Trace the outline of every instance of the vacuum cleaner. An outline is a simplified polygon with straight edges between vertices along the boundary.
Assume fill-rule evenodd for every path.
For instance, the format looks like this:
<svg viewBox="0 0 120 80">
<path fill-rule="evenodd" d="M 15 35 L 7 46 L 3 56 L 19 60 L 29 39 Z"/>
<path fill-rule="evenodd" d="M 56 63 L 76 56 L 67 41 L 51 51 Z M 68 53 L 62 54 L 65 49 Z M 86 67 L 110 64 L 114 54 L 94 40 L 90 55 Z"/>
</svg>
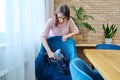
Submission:
<svg viewBox="0 0 120 80">
<path fill-rule="evenodd" d="M 62 74 L 67 74 L 65 75 L 69 74 L 69 64 L 65 56 L 65 55 L 61 49 L 58 49 L 54 52 L 55 60 L 51 58 L 48 57 L 47 52 L 45 55 L 46 60 L 47 58 L 47 62 L 50 66 L 52 63 L 57 63 L 58 67 L 59 67 L 60 71 Z"/>
</svg>

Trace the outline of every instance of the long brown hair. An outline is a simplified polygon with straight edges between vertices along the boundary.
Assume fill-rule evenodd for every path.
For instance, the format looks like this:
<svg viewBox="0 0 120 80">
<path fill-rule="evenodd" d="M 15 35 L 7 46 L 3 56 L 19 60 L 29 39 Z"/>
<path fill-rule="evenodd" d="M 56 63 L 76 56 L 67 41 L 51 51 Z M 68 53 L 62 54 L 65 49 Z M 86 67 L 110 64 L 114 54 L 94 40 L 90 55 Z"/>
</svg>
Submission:
<svg viewBox="0 0 120 80">
<path fill-rule="evenodd" d="M 58 7 L 55 12 L 55 26 L 57 26 L 59 21 L 58 20 L 57 14 L 60 13 L 62 13 L 67 19 L 68 21 L 70 17 L 70 11 L 67 5 L 62 4 L 59 6 Z"/>
</svg>

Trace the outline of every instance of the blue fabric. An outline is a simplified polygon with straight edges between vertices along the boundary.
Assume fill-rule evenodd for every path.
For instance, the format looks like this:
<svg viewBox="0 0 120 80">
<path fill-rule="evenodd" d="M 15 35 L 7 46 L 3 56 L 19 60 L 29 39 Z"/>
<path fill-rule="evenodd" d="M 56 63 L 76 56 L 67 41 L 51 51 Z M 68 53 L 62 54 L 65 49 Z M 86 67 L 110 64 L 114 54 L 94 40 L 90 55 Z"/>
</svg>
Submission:
<svg viewBox="0 0 120 80">
<path fill-rule="evenodd" d="M 100 49 L 113 50 L 120 50 L 120 46 L 119 45 L 111 44 L 97 44 L 96 47 L 96 49 Z"/>
<path fill-rule="evenodd" d="M 53 63 L 50 65 L 47 64 L 47 61 L 44 56 L 44 53 L 46 53 L 46 51 L 44 47 L 42 46 L 44 45 L 42 45 L 38 55 L 35 61 L 35 70 L 36 76 L 38 80 L 72 80 L 71 75 L 72 74 L 66 75 L 65 75 L 61 73 L 60 72 L 58 65 L 55 63 Z M 72 38 L 68 38 L 67 41 L 63 42 L 62 40 L 62 36 L 54 36 L 56 37 L 51 37 L 47 39 L 48 44 L 51 50 L 54 52 L 58 49 L 60 49 L 64 52 L 66 57 L 68 61 L 68 63 L 73 59 L 77 57 L 76 47 L 75 46 L 75 42 Z"/>
<path fill-rule="evenodd" d="M 72 80 L 104 80 L 100 74 L 99 75 L 98 71 L 94 70 L 91 69 L 83 60 L 79 58 L 74 58 L 76 59 L 71 60 L 70 65 L 70 70 L 72 78 Z"/>
</svg>

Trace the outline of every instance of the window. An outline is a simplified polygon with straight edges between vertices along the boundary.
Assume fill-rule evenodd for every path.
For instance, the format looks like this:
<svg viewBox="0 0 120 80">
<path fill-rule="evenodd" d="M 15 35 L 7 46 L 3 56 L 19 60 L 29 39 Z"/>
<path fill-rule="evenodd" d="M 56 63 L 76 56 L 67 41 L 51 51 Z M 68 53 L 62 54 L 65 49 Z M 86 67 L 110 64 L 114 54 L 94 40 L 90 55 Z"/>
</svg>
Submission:
<svg viewBox="0 0 120 80">
<path fill-rule="evenodd" d="M 6 27 L 5 20 L 6 22 L 6 17 L 5 14 L 6 16 L 6 12 L 5 9 L 6 11 L 5 7 L 6 5 L 5 4 L 5 0 L 0 0 L 0 43 L 4 41 L 5 39 L 5 32 L 6 30 L 5 25 Z"/>
<path fill-rule="evenodd" d="M 5 12 L 6 14 L 5 9 L 5 0 L 0 0 L 0 32 L 5 32 L 5 21 L 6 17 L 4 16 L 6 15 Z"/>
<path fill-rule="evenodd" d="M 0 44 L 7 41 L 5 41 L 6 39 L 6 35 L 11 31 L 9 30 L 13 30 L 13 33 L 14 31 L 16 36 L 17 36 L 20 29 L 19 30 L 20 26 L 20 14 L 19 10 L 20 12 L 19 8 L 20 10 L 19 5 L 20 5 L 18 0 L 17 2 L 16 0 L 12 2 L 14 2 L 13 6 L 12 4 L 13 10 L 8 12 L 11 12 L 9 13 L 7 13 L 7 8 L 8 7 L 9 7 L 6 2 L 6 0 L 0 0 Z M 13 11 L 14 14 L 11 15 L 12 11 Z M 12 7 L 8 8 L 10 10 L 12 9 L 10 8 Z M 9 18 L 7 17 L 5 16 L 9 16 Z M 13 23 L 12 25 L 9 23 Z M 8 18 L 9 22 L 7 20 Z M 13 15 L 15 16 L 12 16 Z M 12 20 L 9 20 L 10 19 Z M 14 23 L 13 22 L 14 20 Z M 9 24 L 11 25 L 8 25 Z"/>
</svg>

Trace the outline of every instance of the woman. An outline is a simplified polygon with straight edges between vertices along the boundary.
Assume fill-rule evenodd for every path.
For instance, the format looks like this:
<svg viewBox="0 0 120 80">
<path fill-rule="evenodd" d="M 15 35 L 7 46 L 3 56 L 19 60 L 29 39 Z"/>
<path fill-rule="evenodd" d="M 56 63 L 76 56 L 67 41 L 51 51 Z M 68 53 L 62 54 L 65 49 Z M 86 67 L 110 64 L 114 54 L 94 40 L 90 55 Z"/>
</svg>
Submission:
<svg viewBox="0 0 120 80">
<path fill-rule="evenodd" d="M 41 41 L 43 44 L 43 45 L 45 48 L 48 54 L 49 58 L 51 58 L 55 59 L 54 55 L 50 48 L 49 47 L 46 39 L 50 36 L 62 36 L 62 41 L 66 41 L 67 39 L 68 38 L 79 33 L 79 31 L 72 19 L 71 17 L 70 19 L 70 11 L 67 5 L 63 5 L 63 4 L 57 7 L 59 8 L 56 9 L 54 17 L 48 19 L 47 23 L 45 24 L 45 28 L 42 33 L 40 37 L 41 37 Z"/>
</svg>

